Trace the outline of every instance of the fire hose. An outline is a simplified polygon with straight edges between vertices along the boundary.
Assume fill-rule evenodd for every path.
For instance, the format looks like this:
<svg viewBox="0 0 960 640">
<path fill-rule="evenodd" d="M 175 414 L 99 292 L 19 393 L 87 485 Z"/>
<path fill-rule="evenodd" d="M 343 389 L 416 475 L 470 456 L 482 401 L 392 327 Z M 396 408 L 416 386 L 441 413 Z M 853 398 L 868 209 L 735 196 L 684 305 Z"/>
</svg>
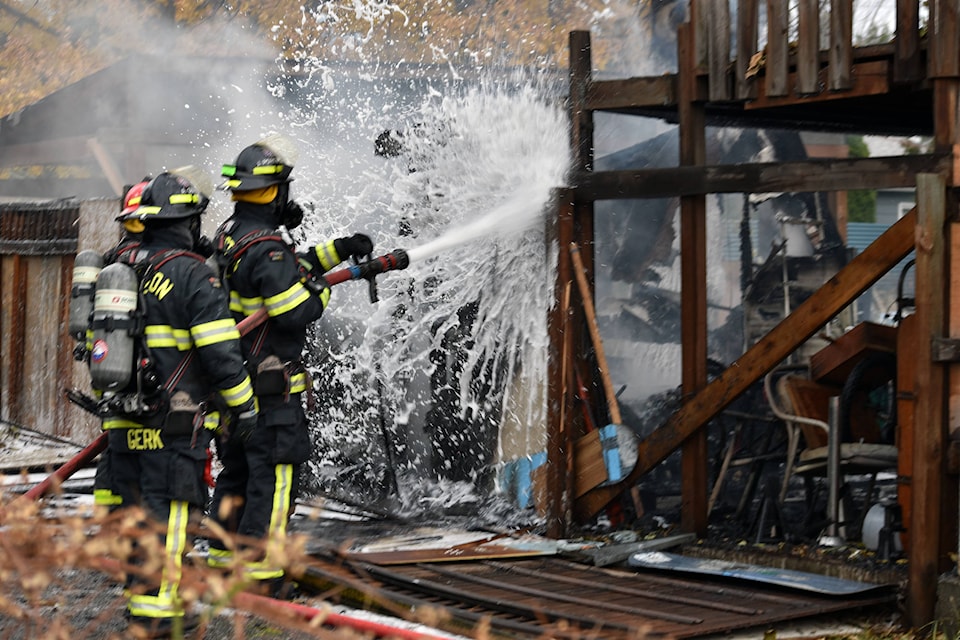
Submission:
<svg viewBox="0 0 960 640">
<path fill-rule="evenodd" d="M 406 251 L 399 249 L 381 256 L 325 274 L 322 279 L 331 287 L 352 280 L 365 279 L 369 281 L 371 302 L 377 302 L 375 277 L 387 271 L 406 269 L 409 265 L 409 257 Z M 22 499 L 35 500 L 47 493 L 53 485 L 64 481 L 106 449 L 108 440 L 106 432 L 102 432 L 93 442 L 43 480 L 21 496 Z M 258 311 L 237 323 L 237 328 L 241 336 L 248 333 L 268 319 L 267 309 L 261 307 Z M 94 400 L 75 390 L 67 390 L 66 395 L 69 400 L 89 412 L 97 413 Z M 191 357 L 192 349 L 186 357 Z"/>
<path fill-rule="evenodd" d="M 253 613 L 294 630 L 299 627 L 285 623 L 304 622 L 331 627 L 335 629 L 352 631 L 365 638 L 388 638 L 400 640 L 443 640 L 443 637 L 425 631 L 421 631 L 361 617 L 338 613 L 327 608 L 318 608 L 298 603 L 273 598 L 241 590 L 230 593 L 230 601 L 235 607 Z M 117 575 L 125 574 L 124 566 L 114 558 L 102 557 L 96 561 L 97 568 L 105 572 Z M 208 588 L 205 582 L 201 580 L 199 575 L 184 576 L 184 582 L 190 582 L 190 588 L 202 595 Z M 184 566 L 185 572 L 190 570 Z"/>
</svg>

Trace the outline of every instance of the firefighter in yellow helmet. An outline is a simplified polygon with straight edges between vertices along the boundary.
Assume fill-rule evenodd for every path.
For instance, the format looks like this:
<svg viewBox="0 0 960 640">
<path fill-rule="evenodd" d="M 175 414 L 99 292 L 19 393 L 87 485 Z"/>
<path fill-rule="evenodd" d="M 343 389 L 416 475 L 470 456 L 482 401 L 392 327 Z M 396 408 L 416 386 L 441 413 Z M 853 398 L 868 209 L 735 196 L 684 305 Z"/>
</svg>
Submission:
<svg viewBox="0 0 960 640">
<path fill-rule="evenodd" d="M 261 410 L 259 422 L 250 431 L 234 431 L 219 450 L 222 469 L 217 478 L 210 514 L 227 532 L 263 542 L 262 547 L 244 549 L 243 568 L 246 579 L 259 582 L 265 591 L 283 596 L 285 572 L 278 555 L 287 535 L 287 526 L 299 489 L 301 471 L 312 449 L 302 398 L 309 389 L 308 377 L 301 360 L 308 326 L 320 318 L 329 301 L 331 292 L 321 275 L 349 257 L 361 258 L 370 255 L 374 247 L 369 237 L 360 233 L 324 242 L 298 254 L 285 238 L 279 227 L 292 229 L 300 224 L 304 210 L 290 199 L 289 182 L 297 154 L 291 140 L 275 134 L 243 149 L 233 164 L 223 166 L 222 175 L 235 203 L 233 215 L 221 225 L 215 240 L 224 283 L 229 292 L 230 308 L 238 322 L 265 307 L 269 319 L 241 339 L 244 357 L 250 370 Z M 220 568 L 235 567 L 237 547 L 228 540 L 212 539 L 207 564 Z"/>
</svg>

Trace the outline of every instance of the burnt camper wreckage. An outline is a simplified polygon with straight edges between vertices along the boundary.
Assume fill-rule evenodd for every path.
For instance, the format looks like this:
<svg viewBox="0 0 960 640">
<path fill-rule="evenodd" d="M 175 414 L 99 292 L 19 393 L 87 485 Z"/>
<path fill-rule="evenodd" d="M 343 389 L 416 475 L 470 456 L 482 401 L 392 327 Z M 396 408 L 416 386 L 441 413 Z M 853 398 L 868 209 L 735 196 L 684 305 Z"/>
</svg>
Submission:
<svg viewBox="0 0 960 640">
<path fill-rule="evenodd" d="M 678 30 L 678 74 L 611 80 L 593 78 L 589 33 L 571 33 L 571 116 L 576 167 L 575 187 L 557 197 L 559 243 L 592 248 L 600 220 L 594 205 L 604 200 L 679 198 L 682 402 L 651 434 L 638 443 L 636 466 L 614 486 L 598 486 L 567 502 L 560 472 L 547 478 L 550 530 L 564 532 L 568 513 L 577 521 L 589 519 L 628 494 L 633 486 L 676 450 L 681 449 L 681 529 L 705 536 L 710 514 L 708 424 L 764 380 L 795 448 L 801 431 L 803 451 L 786 465 L 822 476 L 824 467 L 806 465 L 827 448 L 832 510 L 838 508 L 838 488 L 868 462 L 893 471 L 902 524 L 890 517 L 890 528 L 901 526 L 909 539 L 904 552 L 907 559 L 906 608 L 908 623 L 921 626 L 934 620 L 938 588 L 956 580 L 935 577 L 957 573 L 949 554 L 956 540 L 956 468 L 948 455 L 953 418 L 945 409 L 955 401 L 957 308 L 955 239 L 958 126 L 956 104 L 960 74 L 960 41 L 955 9 L 937 1 L 922 30 L 918 2 L 898 0 L 895 40 L 870 47 L 853 46 L 853 2 L 832 3 L 827 21 L 814 4 L 802 4 L 794 31 L 786 3 L 767 4 L 767 45 L 759 46 L 758 33 L 764 26 L 756 3 L 738 3 L 735 17 L 726 3 L 691 2 L 690 20 Z M 850 260 L 795 306 L 790 255 L 782 263 L 785 316 L 754 343 L 745 335 L 745 351 L 717 375 L 710 374 L 708 201 L 716 194 L 808 193 L 915 187 L 917 204 Z M 759 160 L 741 165 L 710 165 L 706 140 L 707 125 L 790 128 L 802 131 L 932 137 L 932 153 L 872 158 L 828 157 L 769 163 Z M 593 114 L 601 111 L 657 117 L 680 125 L 678 166 L 668 169 L 596 171 L 593 156 Z M 896 445 L 869 441 L 843 442 L 833 408 L 862 360 L 881 352 L 911 355 L 896 358 Z M 798 376 L 782 370 L 833 322 L 846 329 L 841 315 L 878 280 L 912 255 L 915 259 L 912 313 L 902 314 L 896 327 L 862 321 L 813 352 Z M 583 438 L 563 376 L 570 365 L 591 357 L 582 347 L 572 358 L 552 362 L 549 461 L 562 465 L 564 447 Z M 560 354 L 566 328 L 584 329 L 551 310 L 551 344 Z M 561 251 L 556 292 L 572 279 L 572 263 Z M 605 268 L 600 251 L 583 255 L 592 278 Z M 876 374 L 889 395 L 890 367 L 880 366 Z M 830 38 L 829 50 L 822 49 L 823 36 Z M 836 540 L 836 528 L 822 540 Z"/>
<path fill-rule="evenodd" d="M 710 308 L 708 377 L 713 378 L 849 261 L 826 193 L 775 193 L 771 194 L 722 194 L 708 200 L 707 211 L 726 246 L 718 250 L 714 266 L 740 272 L 732 306 L 719 302 L 721 292 L 710 291 L 707 303 Z M 598 273 L 598 316 L 605 341 L 614 348 L 609 353 L 613 378 L 623 383 L 620 393 L 633 401 L 623 402 L 624 421 L 642 441 L 682 405 L 680 388 L 638 394 L 629 386 L 645 377 L 634 356 L 641 345 L 667 345 L 667 357 L 679 358 L 681 295 L 669 283 L 679 262 L 676 231 L 679 202 L 676 198 L 601 201 L 596 204 L 595 232 L 598 249 L 609 269 Z M 784 432 L 770 427 L 777 419 L 768 408 L 759 382 L 709 424 L 709 485 L 720 487 L 712 502 L 713 522 L 723 524 L 731 535 L 758 536 L 758 511 L 764 507 L 764 478 L 776 476 L 788 450 Z M 716 165 L 807 160 L 802 134 L 789 130 L 707 128 L 706 139 L 707 163 Z M 680 451 L 676 452 L 637 482 L 642 505 L 624 501 L 628 523 L 632 515 L 676 521 L 678 514 L 669 510 L 680 494 Z M 678 132 L 674 129 L 638 144 L 596 159 L 597 172 L 668 167 L 678 165 Z M 789 515 L 806 521 L 802 534 L 816 538 L 823 495 L 819 504 Z M 752 458 L 751 463 L 722 472 L 724 455 L 735 444 L 740 458 Z M 790 539 L 800 541 L 801 528 L 794 528 Z"/>
</svg>

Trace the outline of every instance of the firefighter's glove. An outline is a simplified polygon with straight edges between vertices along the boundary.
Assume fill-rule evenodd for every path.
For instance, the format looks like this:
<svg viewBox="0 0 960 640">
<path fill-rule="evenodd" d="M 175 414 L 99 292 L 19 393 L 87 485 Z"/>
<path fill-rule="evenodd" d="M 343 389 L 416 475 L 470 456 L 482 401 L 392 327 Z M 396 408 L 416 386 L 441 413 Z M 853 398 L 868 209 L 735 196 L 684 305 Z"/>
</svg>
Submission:
<svg viewBox="0 0 960 640">
<path fill-rule="evenodd" d="M 326 279 L 321 276 L 316 276 L 310 275 L 303 280 L 304 285 L 311 293 L 319 298 L 322 304 L 325 310 L 329 302 L 331 292 L 330 287 Z"/>
<path fill-rule="evenodd" d="M 235 423 L 230 438 L 236 438 L 243 443 L 247 443 L 252 435 L 254 430 L 257 426 L 259 415 L 256 409 L 251 410 L 240 413 L 236 417 Z"/>
<path fill-rule="evenodd" d="M 335 240 L 335 247 L 339 256 L 344 259 L 348 256 L 358 262 L 367 256 L 371 255 L 373 251 L 373 243 L 369 236 L 359 233 Z"/>
<path fill-rule="evenodd" d="M 304 210 L 299 204 L 293 201 L 288 201 L 281 212 L 280 221 L 288 230 L 292 230 L 298 227 L 302 222 L 304 215 Z"/>
<path fill-rule="evenodd" d="M 213 241 L 205 235 L 201 235 L 194 244 L 194 252 L 200 255 L 206 259 L 214 255 L 215 251 L 215 247 Z"/>
</svg>

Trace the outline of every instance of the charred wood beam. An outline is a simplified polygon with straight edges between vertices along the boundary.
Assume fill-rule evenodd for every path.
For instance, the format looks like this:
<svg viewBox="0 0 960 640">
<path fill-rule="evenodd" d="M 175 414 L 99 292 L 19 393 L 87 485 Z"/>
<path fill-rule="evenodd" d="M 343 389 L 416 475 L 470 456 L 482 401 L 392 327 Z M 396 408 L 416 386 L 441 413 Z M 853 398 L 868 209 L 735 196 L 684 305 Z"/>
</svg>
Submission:
<svg viewBox="0 0 960 640">
<path fill-rule="evenodd" d="M 838 102 L 853 98 L 881 96 L 890 92 L 889 76 L 891 64 L 887 56 L 875 57 L 876 53 L 873 49 L 865 49 L 853 67 L 856 73 L 852 85 L 841 91 L 817 91 L 801 90 L 796 94 L 789 92 L 786 87 L 800 86 L 797 71 L 788 72 L 789 67 L 782 70 L 782 77 L 776 83 L 778 87 L 772 90 L 760 84 L 759 94 L 743 101 L 743 110 L 750 111 L 799 104 L 806 105 L 815 102 Z M 586 92 L 586 108 L 593 110 L 627 110 L 644 107 L 677 107 L 677 77 L 674 73 L 660 76 L 602 80 L 594 80 L 589 83 Z M 700 74 L 695 82 L 697 102 L 723 101 L 710 94 L 710 77 Z M 817 66 L 826 66 L 827 59 L 813 58 Z M 759 74 L 760 79 L 765 79 L 765 75 Z"/>
<path fill-rule="evenodd" d="M 704 194 L 683 195 L 680 199 L 680 212 L 682 391 L 685 397 L 691 396 L 707 384 L 707 257 L 706 198 Z M 703 103 L 696 102 L 696 79 L 692 71 L 696 66 L 693 32 L 683 25 L 678 31 L 678 58 L 680 62 L 679 107 L 680 124 L 679 137 L 679 161 L 684 166 L 703 166 L 706 162 L 706 127 Z M 681 461 L 682 492 L 681 529 L 705 537 L 708 523 L 708 451 L 706 430 L 702 430 L 683 443 Z M 716 11 L 709 9 L 705 15 L 695 16 L 699 25 L 705 18 L 716 19 Z M 711 56 L 717 55 L 724 46 L 711 44 L 709 51 Z M 710 6 L 703 3 L 699 8 Z"/>
<path fill-rule="evenodd" d="M 722 373 L 692 397 L 661 426 L 638 444 L 636 465 L 627 477 L 615 485 L 596 488 L 576 500 L 575 515 L 581 521 L 586 521 L 602 509 L 622 492 L 628 489 L 756 382 L 816 332 L 834 316 L 910 253 L 915 247 L 915 231 L 918 218 L 916 209 L 912 209 L 828 281 Z"/>
<path fill-rule="evenodd" d="M 596 172 L 584 172 L 575 177 L 577 201 L 660 198 L 716 193 L 761 193 L 837 191 L 915 186 L 917 173 L 943 173 L 950 175 L 953 160 L 951 154 L 941 154 L 845 159 L 822 159 L 795 162 L 700 166 Z"/>
<path fill-rule="evenodd" d="M 915 292 L 915 316 L 920 338 L 910 356 L 916 363 L 914 378 L 916 398 L 912 447 L 911 506 L 911 542 L 908 554 L 909 566 L 906 599 L 909 623 L 917 629 L 935 619 L 938 576 L 947 569 L 947 550 L 957 543 L 955 533 L 950 547 L 946 547 L 943 526 L 946 512 L 955 520 L 956 496 L 949 502 L 945 474 L 945 450 L 948 443 L 945 413 L 948 397 L 946 392 L 947 368 L 933 362 L 933 337 L 944 337 L 948 318 L 947 312 L 950 262 L 944 233 L 948 207 L 945 181 L 941 175 L 920 175 L 917 182 Z"/>
<path fill-rule="evenodd" d="M 674 74 L 654 77 L 642 77 L 590 82 L 587 88 L 584 107 L 589 110 L 618 110 L 644 107 L 673 106 L 677 105 L 677 78 Z"/>
</svg>

